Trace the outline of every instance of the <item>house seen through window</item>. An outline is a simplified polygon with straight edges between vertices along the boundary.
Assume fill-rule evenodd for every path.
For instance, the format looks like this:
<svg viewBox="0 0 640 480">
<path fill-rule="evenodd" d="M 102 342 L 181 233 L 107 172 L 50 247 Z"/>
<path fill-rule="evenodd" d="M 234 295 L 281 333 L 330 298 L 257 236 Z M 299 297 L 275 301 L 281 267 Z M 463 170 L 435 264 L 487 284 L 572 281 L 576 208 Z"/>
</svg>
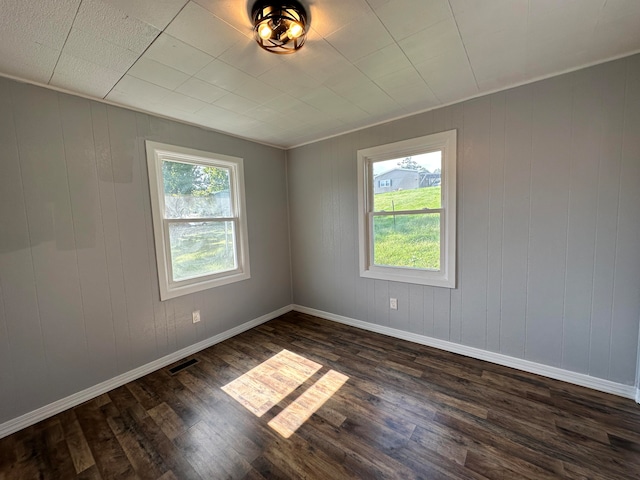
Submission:
<svg viewBox="0 0 640 480">
<path fill-rule="evenodd" d="M 358 151 L 360 183 L 360 258 L 361 276 L 374 278 L 450 287 L 455 287 L 455 172 L 456 130 Z"/>
<path fill-rule="evenodd" d="M 374 189 L 373 202 L 373 258 L 374 264 L 381 265 L 438 270 L 440 266 L 440 214 L 442 189 L 438 181 L 436 186 L 428 182 L 430 176 L 440 176 L 442 165 L 442 151 L 436 151 L 404 158 L 379 161 L 372 163 L 374 178 L 388 177 L 380 182 L 380 188 Z"/>
</svg>

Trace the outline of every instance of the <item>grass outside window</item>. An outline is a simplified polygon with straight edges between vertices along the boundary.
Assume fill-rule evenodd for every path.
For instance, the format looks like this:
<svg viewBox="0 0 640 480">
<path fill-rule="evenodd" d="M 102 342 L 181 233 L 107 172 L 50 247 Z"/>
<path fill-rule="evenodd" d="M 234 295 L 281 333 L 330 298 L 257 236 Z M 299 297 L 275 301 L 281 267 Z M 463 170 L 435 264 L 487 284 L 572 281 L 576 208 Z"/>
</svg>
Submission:
<svg viewBox="0 0 640 480">
<path fill-rule="evenodd" d="M 440 214 L 422 214 L 396 215 L 391 213 L 400 210 L 421 210 L 425 208 L 435 209 L 440 207 L 441 188 L 439 186 L 376 194 L 374 198 L 375 212 L 388 212 L 388 215 L 373 215 L 374 253 L 374 265 L 391 266 L 432 270 L 440 270 Z"/>
</svg>

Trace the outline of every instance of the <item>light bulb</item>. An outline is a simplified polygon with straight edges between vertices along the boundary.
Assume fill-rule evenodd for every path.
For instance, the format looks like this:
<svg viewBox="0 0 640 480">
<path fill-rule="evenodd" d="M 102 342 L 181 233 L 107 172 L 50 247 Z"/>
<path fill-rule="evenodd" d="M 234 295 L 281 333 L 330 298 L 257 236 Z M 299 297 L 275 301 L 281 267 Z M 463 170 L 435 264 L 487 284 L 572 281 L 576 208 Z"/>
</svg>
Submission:
<svg viewBox="0 0 640 480">
<path fill-rule="evenodd" d="M 272 34 L 272 30 L 271 29 L 268 25 L 267 23 L 262 23 L 258 28 L 258 34 L 261 38 L 265 40 L 270 38 Z"/>
<path fill-rule="evenodd" d="M 300 37 L 303 32 L 303 28 L 302 27 L 299 23 L 293 22 L 290 26 L 287 32 L 287 36 L 290 38 L 296 38 Z"/>
</svg>

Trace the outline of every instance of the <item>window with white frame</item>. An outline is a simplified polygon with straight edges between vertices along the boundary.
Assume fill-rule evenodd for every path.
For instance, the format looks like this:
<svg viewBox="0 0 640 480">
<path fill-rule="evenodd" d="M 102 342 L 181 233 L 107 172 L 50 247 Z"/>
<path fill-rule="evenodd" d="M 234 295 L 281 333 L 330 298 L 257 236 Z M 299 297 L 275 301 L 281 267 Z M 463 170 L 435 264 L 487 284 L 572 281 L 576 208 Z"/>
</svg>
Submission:
<svg viewBox="0 0 640 480">
<path fill-rule="evenodd" d="M 250 278 L 248 243 L 245 208 L 243 159 L 219 154 L 215 154 L 151 141 L 147 141 L 146 146 L 154 231 L 161 300 L 167 299 Z"/>
<path fill-rule="evenodd" d="M 391 179 L 388 179 L 384 180 L 379 180 L 379 187 L 390 187 L 391 185 Z"/>
<path fill-rule="evenodd" d="M 452 288 L 456 287 L 456 147 L 457 141 L 456 130 L 443 132 L 403 141 L 369 148 L 358 151 L 359 264 L 362 277 Z M 393 171 L 396 188 L 392 191 L 378 191 L 375 187 L 374 177 Z"/>
</svg>

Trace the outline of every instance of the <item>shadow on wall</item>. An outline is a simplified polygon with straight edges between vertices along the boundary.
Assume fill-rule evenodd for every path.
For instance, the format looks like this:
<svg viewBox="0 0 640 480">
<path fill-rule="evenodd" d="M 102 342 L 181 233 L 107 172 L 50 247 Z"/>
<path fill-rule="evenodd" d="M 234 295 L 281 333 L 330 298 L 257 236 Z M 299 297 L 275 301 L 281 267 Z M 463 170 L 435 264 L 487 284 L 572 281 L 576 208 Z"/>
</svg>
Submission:
<svg viewBox="0 0 640 480">
<path fill-rule="evenodd" d="M 136 142 L 129 141 L 130 145 L 110 145 L 108 131 L 121 129 L 113 117 L 105 122 L 92 115 L 90 103 L 74 97 L 59 94 L 27 85 L 11 83 L 3 86 L 0 96 L 0 109 L 14 114 L 3 115 L 0 121 L 0 142 L 4 146 L 0 186 L 0 254 L 27 249 L 44 243 L 55 242 L 56 251 L 67 251 L 95 247 L 101 219 L 99 191 L 106 185 L 133 183 L 135 155 L 140 151 Z M 102 142 L 102 135 L 96 136 L 94 132 L 100 129 L 108 134 Z M 84 110 L 83 115 L 78 115 L 79 110 Z"/>
</svg>

